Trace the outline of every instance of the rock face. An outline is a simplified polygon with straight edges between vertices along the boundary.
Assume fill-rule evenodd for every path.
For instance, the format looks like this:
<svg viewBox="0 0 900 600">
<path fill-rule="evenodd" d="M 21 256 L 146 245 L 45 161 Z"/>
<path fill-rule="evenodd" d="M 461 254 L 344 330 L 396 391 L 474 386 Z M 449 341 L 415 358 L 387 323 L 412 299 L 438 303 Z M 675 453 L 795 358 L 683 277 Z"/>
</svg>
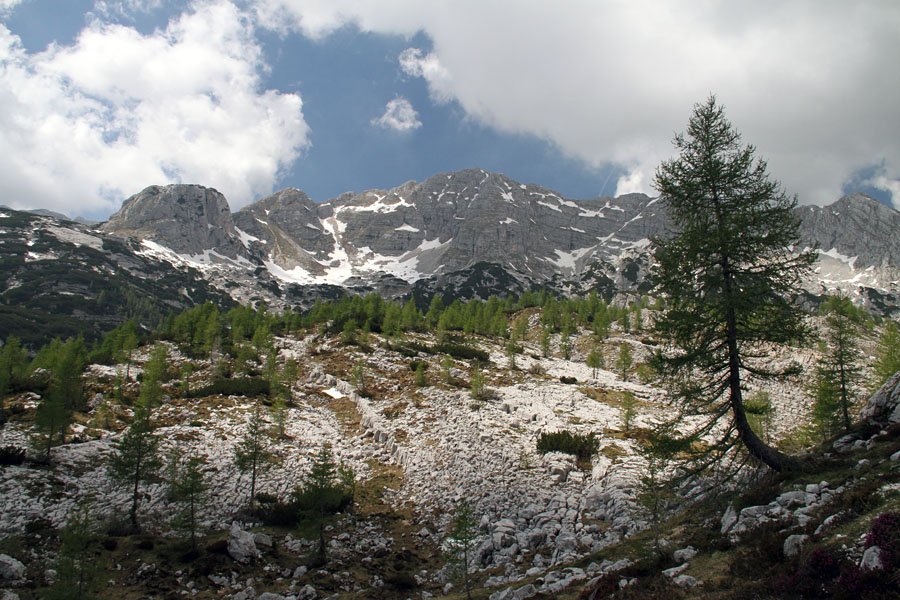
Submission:
<svg viewBox="0 0 900 600">
<path fill-rule="evenodd" d="M 362 287 L 407 294 L 415 282 L 437 282 L 415 291 L 425 298 L 436 289 L 454 289 L 458 297 L 486 296 L 492 293 L 518 291 L 549 282 L 641 294 L 648 291 L 649 239 L 666 234 L 668 223 L 662 202 L 641 194 L 573 200 L 535 184 L 522 184 L 500 174 L 471 169 L 432 176 L 422 183 L 411 181 L 390 190 L 371 190 L 358 194 L 349 192 L 317 205 L 303 192 L 291 187 L 259 200 L 232 215 L 224 198 L 217 191 L 195 185 L 152 186 L 127 200 L 102 228 L 106 232 L 154 241 L 191 262 L 232 264 L 237 270 L 276 278 L 258 284 L 260 288 L 298 285 Z M 821 261 L 812 289 L 841 287 L 860 293 L 863 301 L 878 309 L 900 305 L 900 241 L 894 233 L 900 228 L 900 213 L 864 195 L 852 194 L 827 207 L 798 207 L 802 223 L 800 247 L 818 245 Z M 462 289 L 483 288 L 466 296 Z"/>
<path fill-rule="evenodd" d="M 224 196 L 216 190 L 196 185 L 173 184 L 165 186 L 151 186 L 125 200 L 121 209 L 100 227 L 103 231 L 116 233 L 121 236 L 131 236 L 156 241 L 177 253 L 195 256 L 211 251 L 234 260 L 245 251 L 237 236 L 228 204 Z"/>
<path fill-rule="evenodd" d="M 828 252 L 834 250 L 850 258 L 856 257 L 856 267 L 900 267 L 900 238 L 897 234 L 900 229 L 900 213 L 864 194 L 857 192 L 843 197 L 829 206 L 806 206 L 797 208 L 802 220 L 800 244 L 811 246 L 816 242 L 822 251 Z"/>
<path fill-rule="evenodd" d="M 465 269 L 480 261 L 507 265 L 520 272 L 544 278 L 561 273 L 571 276 L 583 272 L 596 258 L 613 259 L 624 249 L 643 245 L 649 235 L 662 232 L 662 221 L 654 200 L 639 193 L 621 197 L 572 201 L 538 185 L 523 185 L 499 174 L 473 169 L 431 177 L 421 184 L 411 181 L 390 190 L 370 190 L 360 194 L 348 193 L 316 206 L 301 190 L 287 189 L 247 206 L 234 216 L 238 228 L 257 239 L 259 246 L 278 266 L 288 271 L 299 267 L 311 275 L 328 279 L 350 272 L 357 275 L 380 270 L 408 279 Z"/>
<path fill-rule="evenodd" d="M 891 424 L 900 423 L 900 372 L 897 372 L 887 380 L 877 392 L 870 397 L 863 412 L 863 419 L 870 422 L 887 423 Z"/>
</svg>

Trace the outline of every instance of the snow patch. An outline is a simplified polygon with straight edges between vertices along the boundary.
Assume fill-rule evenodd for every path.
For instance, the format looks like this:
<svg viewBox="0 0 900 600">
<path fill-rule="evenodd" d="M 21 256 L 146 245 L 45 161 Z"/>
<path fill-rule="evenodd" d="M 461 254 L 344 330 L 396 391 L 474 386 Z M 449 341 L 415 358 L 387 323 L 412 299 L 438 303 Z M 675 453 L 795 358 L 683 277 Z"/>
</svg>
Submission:
<svg viewBox="0 0 900 600">
<path fill-rule="evenodd" d="M 242 243 L 248 249 L 250 242 L 257 242 L 266 243 L 265 241 L 260 239 L 245 232 L 239 228 L 235 227 L 236 232 L 237 232 Z"/>
<path fill-rule="evenodd" d="M 346 395 L 337 389 L 338 388 L 333 387 L 323 391 L 325 394 L 335 399 L 342 399 Z"/>
<path fill-rule="evenodd" d="M 565 252 L 558 249 L 554 251 L 557 255 L 557 259 L 548 258 L 548 260 L 559 268 L 570 269 L 574 270 L 576 266 L 576 261 L 595 248 L 594 246 L 574 250 L 570 252 Z"/>
<path fill-rule="evenodd" d="M 849 256 L 839 253 L 835 247 L 827 251 L 819 250 L 819 254 L 838 260 L 845 263 L 853 270 L 855 270 L 854 266 L 858 256 L 849 257 Z"/>
<path fill-rule="evenodd" d="M 396 231 L 403 231 L 416 233 L 420 232 L 420 230 L 408 224 L 403 223 L 405 224 L 401 226 L 394 229 Z"/>
<path fill-rule="evenodd" d="M 311 284 L 316 283 L 316 278 L 312 276 L 309 272 L 299 266 L 295 267 L 289 271 L 282 268 L 273 262 L 266 260 L 263 264 L 272 276 L 286 282 L 302 284 Z"/>
<path fill-rule="evenodd" d="M 544 206 L 558 212 L 562 212 L 560 208 L 558 206 L 542 201 L 537 201 L 536 204 L 543 206 Z"/>
</svg>

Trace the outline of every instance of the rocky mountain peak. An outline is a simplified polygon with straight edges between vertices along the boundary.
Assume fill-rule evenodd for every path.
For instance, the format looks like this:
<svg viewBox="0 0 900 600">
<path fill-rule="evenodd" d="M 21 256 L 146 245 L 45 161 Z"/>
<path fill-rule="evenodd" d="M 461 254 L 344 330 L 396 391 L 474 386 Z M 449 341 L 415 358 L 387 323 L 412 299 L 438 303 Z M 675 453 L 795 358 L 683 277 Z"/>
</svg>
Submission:
<svg viewBox="0 0 900 600">
<path fill-rule="evenodd" d="M 102 231 L 125 237 L 135 237 L 157 241 L 176 253 L 194 256 L 203 255 L 210 251 L 229 258 L 237 258 L 243 249 L 235 231 L 230 208 L 224 196 L 214 189 L 192 184 L 172 184 L 163 186 L 150 186 L 125 200 L 121 209 L 100 226 Z"/>
<path fill-rule="evenodd" d="M 900 238 L 897 234 L 900 229 L 900 213 L 863 193 L 856 192 L 845 196 L 828 206 L 805 206 L 797 209 L 802 219 L 801 230 L 801 245 L 813 246 L 817 242 L 820 251 L 835 258 L 842 258 L 856 269 L 875 268 L 900 269 Z"/>
</svg>

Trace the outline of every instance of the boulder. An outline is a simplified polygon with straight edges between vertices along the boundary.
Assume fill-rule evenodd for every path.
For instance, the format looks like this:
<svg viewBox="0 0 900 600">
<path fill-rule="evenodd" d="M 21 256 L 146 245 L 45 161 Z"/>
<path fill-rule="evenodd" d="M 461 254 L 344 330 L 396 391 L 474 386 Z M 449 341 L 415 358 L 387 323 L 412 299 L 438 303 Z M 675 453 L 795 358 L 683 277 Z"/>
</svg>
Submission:
<svg viewBox="0 0 900 600">
<path fill-rule="evenodd" d="M 862 414 L 863 419 L 868 422 L 887 423 L 900 423 L 900 371 L 888 378 L 888 379 L 875 394 L 870 397 Z"/>
<path fill-rule="evenodd" d="M 236 522 L 232 524 L 227 544 L 227 552 L 234 560 L 242 564 L 246 564 L 259 557 L 260 553 L 255 544 L 254 534 L 242 530 Z"/>
<path fill-rule="evenodd" d="M 685 563 L 679 566 L 667 569 L 662 571 L 663 575 L 669 578 L 674 578 L 681 575 L 689 566 Z"/>
<path fill-rule="evenodd" d="M 514 591 L 512 598 L 515 600 L 523 600 L 534 597 L 537 593 L 537 590 L 533 584 L 528 584 L 522 587 L 521 587 Z"/>
<path fill-rule="evenodd" d="M 793 558 L 799 555 L 804 545 L 810 540 L 808 535 L 795 534 L 787 537 L 783 546 L 783 553 L 786 558 Z"/>
<path fill-rule="evenodd" d="M 490 595 L 489 600 L 512 600 L 514 597 L 514 592 L 512 587 L 509 587 L 501 591 L 496 592 Z"/>
<path fill-rule="evenodd" d="M 698 586 L 702 583 L 695 578 L 689 575 L 679 575 L 672 580 L 675 585 L 681 588 L 686 588 Z"/>
<path fill-rule="evenodd" d="M 871 546 L 865 550 L 860 562 L 860 569 L 865 572 L 866 571 L 880 570 L 884 568 L 884 566 L 881 554 L 881 549 L 877 546 Z"/>
<path fill-rule="evenodd" d="M 256 593 L 254 587 L 250 586 L 232 596 L 232 600 L 256 600 Z"/>
<path fill-rule="evenodd" d="M 729 505 L 722 517 L 720 524 L 721 524 L 720 533 L 723 534 L 727 533 L 738 521 L 738 515 L 733 505 Z"/>
<path fill-rule="evenodd" d="M 776 502 L 781 506 L 787 508 L 794 506 L 805 506 L 815 501 L 815 495 L 801 490 L 797 490 L 783 493 L 776 498 Z"/>
<path fill-rule="evenodd" d="M 26 569 L 23 563 L 8 555 L 4 554 L 0 554 L 0 580 L 12 582 L 25 579 Z"/>
<path fill-rule="evenodd" d="M 690 560 L 698 554 L 697 550 L 691 546 L 687 547 L 676 551 L 672 554 L 674 559 L 677 563 L 685 563 Z"/>
<path fill-rule="evenodd" d="M 855 442 L 859 440 L 855 434 L 848 434 L 836 440 L 833 444 L 833 450 L 839 454 L 845 454 L 853 450 Z"/>
<path fill-rule="evenodd" d="M 298 591 L 296 596 L 297 600 L 313 600 L 318 597 L 318 594 L 314 587 L 310 585 L 306 585 Z"/>
<path fill-rule="evenodd" d="M 277 594 L 270 592 L 265 592 L 257 596 L 256 600 L 285 600 L 285 596 Z"/>
</svg>

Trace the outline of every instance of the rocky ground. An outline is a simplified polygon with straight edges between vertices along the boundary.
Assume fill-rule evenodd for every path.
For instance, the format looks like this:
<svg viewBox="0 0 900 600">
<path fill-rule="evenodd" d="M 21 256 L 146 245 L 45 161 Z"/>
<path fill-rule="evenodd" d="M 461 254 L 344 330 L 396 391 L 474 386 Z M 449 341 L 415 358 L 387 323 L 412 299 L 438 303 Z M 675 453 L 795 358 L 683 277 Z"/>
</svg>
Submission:
<svg viewBox="0 0 900 600">
<path fill-rule="evenodd" d="M 169 522 L 175 510 L 163 481 L 143 487 L 140 509 L 143 533 L 124 537 L 115 532 L 130 507 L 131 492 L 113 484 L 106 473 L 106 462 L 132 413 L 121 405 L 111 423 L 98 423 L 98 408 L 108 403 L 113 377 L 124 368 L 92 365 L 84 376 L 92 410 L 78 417 L 71 442 L 54 449 L 51 468 L 31 462 L 0 467 L 0 551 L 11 560 L 11 593 L 32 599 L 52 578 L 54 534 L 77 504 L 89 498 L 91 512 L 105 532 L 104 554 L 109 584 L 102 597 L 212 598 L 423 597 L 460 592 L 442 553 L 448 524 L 461 499 L 471 504 L 480 524 L 473 557 L 477 587 L 491 590 L 492 598 L 523 598 L 534 592 L 553 596 L 632 565 L 632 558 L 593 559 L 609 547 L 648 527 L 636 503 L 635 484 L 643 466 L 634 437 L 623 426 L 621 400 L 625 391 L 637 398 L 637 415 L 631 429 L 639 430 L 671 415 L 664 391 L 603 368 L 595 376 L 585 364 L 586 337 L 577 341 L 572 358 L 542 357 L 538 344 L 526 341 L 513 369 L 497 341 L 481 338 L 476 343 L 492 357 L 483 368 L 489 397 L 475 400 L 467 388 L 472 366 L 455 360 L 449 382 L 440 375 L 443 356 L 422 353 L 415 359 L 427 362 L 427 386 L 417 385 L 407 357 L 387 348 L 384 340 L 372 334 L 363 344 L 345 346 L 336 337 L 277 338 L 281 361 L 294 356 L 302 367 L 294 384 L 284 436 L 272 440 L 276 464 L 260 478 L 257 490 L 286 500 L 324 443 L 330 444 L 336 458 L 353 468 L 358 483 L 353 510 L 331 520 L 328 527 L 329 563 L 317 569 L 310 560 L 317 541 L 315 530 L 262 528 L 247 515 L 250 479 L 235 468 L 233 456 L 257 399 L 235 396 L 185 399 L 174 381 L 166 385 L 167 399 L 156 414 L 163 453 L 206 454 L 209 495 L 200 512 L 205 535 L 202 556 L 185 558 L 183 544 Z M 738 535 L 766 522 L 790 516 L 798 524 L 842 490 L 826 483 L 811 485 L 753 510 L 733 508 L 720 522 L 723 535 Z M 808 401 L 800 380 L 769 389 L 776 408 L 769 435 L 779 438 L 808 417 Z M 588 465 L 562 453 L 538 454 L 535 443 L 541 433 L 562 430 L 600 435 L 600 451 Z M 19 408 L 0 433 L 0 446 L 27 447 L 36 394 L 23 394 L 7 402 Z M 631 344 L 637 365 L 650 352 L 640 335 L 618 333 L 604 343 L 607 364 L 613 364 L 619 344 Z M 355 365 L 364 364 L 368 394 L 362 396 L 350 380 Z M 192 376 L 197 387 L 211 376 L 210 361 L 193 361 L 203 369 Z M 169 358 L 175 367 L 187 359 L 170 345 Z M 134 377 L 150 352 L 146 348 L 130 369 Z M 813 353 L 799 353 L 802 363 L 811 364 Z M 697 578 L 677 580 L 689 588 Z M 409 341 L 434 342 L 427 335 Z M 681 570 L 670 577 L 689 577 Z"/>
</svg>

